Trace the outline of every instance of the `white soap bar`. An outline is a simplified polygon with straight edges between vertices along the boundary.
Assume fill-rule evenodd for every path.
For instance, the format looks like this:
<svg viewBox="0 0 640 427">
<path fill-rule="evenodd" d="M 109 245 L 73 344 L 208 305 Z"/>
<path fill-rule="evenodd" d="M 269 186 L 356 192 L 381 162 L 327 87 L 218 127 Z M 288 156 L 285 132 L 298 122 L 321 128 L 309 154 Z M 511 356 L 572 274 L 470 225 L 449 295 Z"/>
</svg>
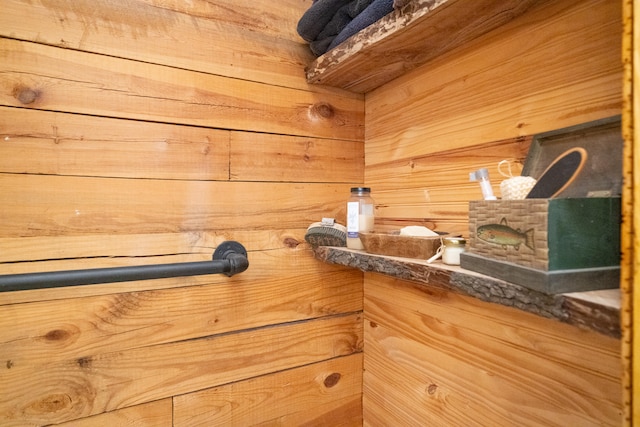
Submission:
<svg viewBox="0 0 640 427">
<path fill-rule="evenodd" d="M 400 229 L 400 235 L 403 236 L 426 237 L 439 236 L 437 233 L 424 226 L 408 226 Z"/>
</svg>

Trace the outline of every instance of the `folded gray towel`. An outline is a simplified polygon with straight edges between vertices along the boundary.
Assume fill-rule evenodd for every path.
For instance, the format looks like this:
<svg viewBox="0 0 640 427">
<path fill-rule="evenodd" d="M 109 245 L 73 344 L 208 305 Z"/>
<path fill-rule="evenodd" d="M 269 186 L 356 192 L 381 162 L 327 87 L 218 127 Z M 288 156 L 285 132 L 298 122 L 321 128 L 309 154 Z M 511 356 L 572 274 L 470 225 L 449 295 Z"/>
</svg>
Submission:
<svg viewBox="0 0 640 427">
<path fill-rule="evenodd" d="M 352 0 L 316 0 L 308 10 L 303 15 L 299 21 L 297 27 L 297 32 L 305 41 L 310 42 L 314 41 L 330 21 L 340 8 L 348 4 Z"/>
<path fill-rule="evenodd" d="M 365 10 L 375 0 L 352 0 L 350 3 L 340 8 L 313 41 L 310 42 L 310 47 L 313 53 L 319 56 L 326 52 L 329 46 L 333 41 L 351 21 Z"/>
<path fill-rule="evenodd" d="M 372 24 L 393 11 L 393 6 L 394 0 L 374 0 L 370 5 L 350 22 L 332 41 L 328 48 L 329 51 L 345 41 L 356 33 Z"/>
</svg>

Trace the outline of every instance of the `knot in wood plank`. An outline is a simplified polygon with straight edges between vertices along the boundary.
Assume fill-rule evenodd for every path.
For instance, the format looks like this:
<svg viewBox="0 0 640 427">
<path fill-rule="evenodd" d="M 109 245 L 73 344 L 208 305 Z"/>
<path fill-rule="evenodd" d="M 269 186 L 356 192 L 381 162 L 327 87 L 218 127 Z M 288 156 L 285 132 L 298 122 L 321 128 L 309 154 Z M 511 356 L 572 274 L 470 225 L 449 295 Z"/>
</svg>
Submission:
<svg viewBox="0 0 640 427">
<path fill-rule="evenodd" d="M 19 86 L 14 89 L 13 94 L 14 98 L 18 100 L 22 104 L 26 105 L 34 103 L 41 95 L 40 91 L 32 89 L 28 87 L 23 86 Z"/>
<path fill-rule="evenodd" d="M 324 383 L 325 387 L 329 388 L 333 387 L 338 384 L 341 378 L 341 374 L 339 373 L 332 373 L 327 377 L 325 378 Z"/>
<path fill-rule="evenodd" d="M 330 104 L 326 102 L 319 102 L 311 105 L 310 109 L 310 113 L 313 118 L 330 119 L 335 116 L 335 111 L 334 107 Z"/>
</svg>

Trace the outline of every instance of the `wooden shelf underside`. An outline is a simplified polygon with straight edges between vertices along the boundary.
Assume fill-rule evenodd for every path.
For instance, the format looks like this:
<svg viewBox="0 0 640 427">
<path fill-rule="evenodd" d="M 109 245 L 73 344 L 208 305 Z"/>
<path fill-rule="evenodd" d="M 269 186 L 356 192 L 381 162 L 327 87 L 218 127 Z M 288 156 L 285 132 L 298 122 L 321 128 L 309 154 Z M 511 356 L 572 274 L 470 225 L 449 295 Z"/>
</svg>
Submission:
<svg viewBox="0 0 640 427">
<path fill-rule="evenodd" d="M 311 83 L 337 87 L 360 93 L 366 93 L 441 55 L 507 23 L 523 13 L 540 0 L 413 0 L 402 9 L 395 11 L 356 34 L 340 45 L 316 59 L 306 70 L 307 81 Z"/>
</svg>

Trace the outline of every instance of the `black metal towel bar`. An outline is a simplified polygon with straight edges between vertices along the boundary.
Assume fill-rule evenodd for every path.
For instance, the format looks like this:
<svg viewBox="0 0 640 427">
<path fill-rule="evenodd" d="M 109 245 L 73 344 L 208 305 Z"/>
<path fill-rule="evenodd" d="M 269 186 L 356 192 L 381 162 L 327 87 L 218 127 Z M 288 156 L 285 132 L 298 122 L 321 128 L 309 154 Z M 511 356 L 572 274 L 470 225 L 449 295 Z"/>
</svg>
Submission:
<svg viewBox="0 0 640 427">
<path fill-rule="evenodd" d="M 0 275 L 0 292 L 83 285 L 176 277 L 212 274 L 225 274 L 229 276 L 245 271 L 249 265 L 246 249 L 239 243 L 234 241 L 227 241 L 220 244 L 215 250 L 212 261 L 208 261 L 138 266 L 59 271 L 35 273 Z"/>
</svg>

